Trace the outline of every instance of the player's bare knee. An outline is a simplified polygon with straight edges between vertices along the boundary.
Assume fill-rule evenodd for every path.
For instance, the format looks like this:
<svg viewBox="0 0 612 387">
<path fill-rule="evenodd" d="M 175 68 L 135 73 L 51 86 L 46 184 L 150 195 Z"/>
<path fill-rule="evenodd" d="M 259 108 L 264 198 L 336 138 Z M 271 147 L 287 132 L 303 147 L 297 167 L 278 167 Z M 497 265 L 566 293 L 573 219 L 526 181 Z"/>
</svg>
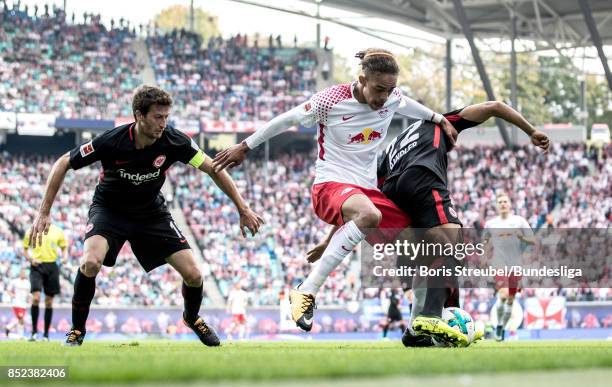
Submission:
<svg viewBox="0 0 612 387">
<path fill-rule="evenodd" d="M 372 209 L 368 209 L 363 211 L 359 213 L 355 221 L 355 222 L 359 228 L 377 228 L 382 220 L 382 213 L 378 209 L 374 208 Z"/>
<path fill-rule="evenodd" d="M 81 270 L 85 275 L 89 277 L 93 277 L 97 275 L 101 268 L 102 260 L 99 259 L 92 254 L 86 254 L 80 266 Z"/>
<path fill-rule="evenodd" d="M 196 287 L 201 285 L 203 280 L 200 270 L 196 268 L 195 268 L 185 273 L 183 279 L 186 285 L 192 287 Z"/>
<path fill-rule="evenodd" d="M 51 308 L 53 304 L 53 296 L 45 296 L 45 307 L 47 308 Z"/>
<path fill-rule="evenodd" d="M 38 292 L 34 292 L 36 293 L 32 293 L 32 305 L 34 306 L 38 306 L 40 302 L 40 293 Z"/>
</svg>

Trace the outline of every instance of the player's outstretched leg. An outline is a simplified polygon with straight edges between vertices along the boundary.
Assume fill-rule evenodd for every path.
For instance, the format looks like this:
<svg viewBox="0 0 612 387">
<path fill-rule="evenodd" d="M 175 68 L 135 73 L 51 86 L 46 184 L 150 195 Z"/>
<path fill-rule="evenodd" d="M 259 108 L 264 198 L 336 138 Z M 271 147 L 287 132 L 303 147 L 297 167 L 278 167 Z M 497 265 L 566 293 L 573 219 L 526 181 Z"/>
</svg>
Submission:
<svg viewBox="0 0 612 387">
<path fill-rule="evenodd" d="M 86 331 L 86 323 L 90 308 L 91 303 L 95 294 L 95 275 L 92 277 L 85 275 L 80 267 L 77 273 L 74 284 L 74 292 L 72 300 L 72 328 L 66 335 L 67 337 L 65 343 L 66 346 L 81 346 L 84 339 Z"/>
<path fill-rule="evenodd" d="M 335 232 L 322 254 L 320 259 L 304 282 L 290 292 L 291 312 L 292 318 L 298 327 L 305 331 L 309 331 L 312 329 L 314 310 L 316 308 L 315 297 L 321 287 L 332 271 L 336 269 L 347 255 L 365 238 L 365 234 L 362 233 L 356 221 L 351 220 L 346 223 Z M 369 217 L 375 218 L 379 221 L 380 212 Z M 366 213 L 362 218 L 367 218 L 369 213 L 366 211 L 361 211 Z M 371 220 L 372 227 L 376 227 L 377 223 Z M 352 199 L 347 199 L 346 203 Z M 365 200 L 369 200 L 364 196 Z"/>
<path fill-rule="evenodd" d="M 184 305 L 185 309 L 183 313 L 183 318 L 185 325 L 189 327 L 198 337 L 203 344 L 207 346 L 220 346 L 220 340 L 213 328 L 207 325 L 203 318 L 198 315 L 203 296 L 203 285 L 200 281 L 200 285 L 195 287 L 187 286 L 187 284 L 183 283 L 182 288 L 182 292 L 184 299 Z"/>
<path fill-rule="evenodd" d="M 65 343 L 66 346 L 81 346 L 86 333 L 86 323 L 90 308 L 91 303 L 94 297 L 96 288 L 95 279 L 100 270 L 105 257 L 109 249 L 107 239 L 99 235 L 95 235 L 85 239 L 84 250 L 84 254 L 74 282 L 74 292 L 72 300 L 72 328 L 66 335 L 67 337 Z"/>
<path fill-rule="evenodd" d="M 178 271 L 183 280 L 182 289 L 182 293 L 184 300 L 184 305 L 183 320 L 186 326 L 190 328 L 198 337 L 203 344 L 207 346 L 220 346 L 220 340 L 213 328 L 209 326 L 199 314 L 200 308 L 203 298 L 203 280 L 192 253 L 190 249 L 184 249 L 176 252 L 166 259 L 169 264 Z"/>
</svg>

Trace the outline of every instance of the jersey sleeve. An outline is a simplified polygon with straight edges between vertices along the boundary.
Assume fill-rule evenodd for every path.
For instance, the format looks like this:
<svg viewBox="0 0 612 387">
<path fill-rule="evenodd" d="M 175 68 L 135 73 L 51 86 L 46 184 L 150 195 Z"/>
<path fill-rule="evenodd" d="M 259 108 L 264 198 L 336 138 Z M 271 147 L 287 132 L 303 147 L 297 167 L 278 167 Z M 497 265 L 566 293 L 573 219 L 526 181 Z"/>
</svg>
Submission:
<svg viewBox="0 0 612 387">
<path fill-rule="evenodd" d="M 101 160 L 106 155 L 108 146 L 108 139 L 107 132 L 106 132 L 81 145 L 74 148 L 70 151 L 70 166 L 76 170 L 94 163 Z"/>
<path fill-rule="evenodd" d="M 443 114 L 446 119 L 453 125 L 458 132 L 462 131 L 469 128 L 480 125 L 481 123 L 468 120 L 460 116 L 461 111 L 465 108 L 462 108 Z"/>
<path fill-rule="evenodd" d="M 294 125 L 301 124 L 307 127 L 313 126 L 316 122 L 313 111 L 313 103 L 309 101 L 303 103 L 276 117 L 266 123 L 247 138 L 245 140 L 247 146 L 251 149 L 255 148 L 271 138 L 286 131 Z"/>
<path fill-rule="evenodd" d="M 301 125 L 308 128 L 313 126 L 320 122 L 319 115 L 315 112 L 319 109 L 317 99 L 313 97 L 309 100 L 299 105 L 296 113 L 296 117 Z"/>
<path fill-rule="evenodd" d="M 440 123 L 442 116 L 418 102 L 410 98 L 403 94 L 399 88 L 393 90 L 392 96 L 399 99 L 399 103 L 396 112 L 404 116 L 417 119 L 421 119 L 435 122 L 436 123 Z"/>
<path fill-rule="evenodd" d="M 178 137 L 178 141 L 176 153 L 176 159 L 184 164 L 189 164 L 195 168 L 199 168 L 203 164 L 207 157 L 204 153 L 195 142 L 194 140 L 185 134 L 179 131 L 176 131 Z"/>
</svg>

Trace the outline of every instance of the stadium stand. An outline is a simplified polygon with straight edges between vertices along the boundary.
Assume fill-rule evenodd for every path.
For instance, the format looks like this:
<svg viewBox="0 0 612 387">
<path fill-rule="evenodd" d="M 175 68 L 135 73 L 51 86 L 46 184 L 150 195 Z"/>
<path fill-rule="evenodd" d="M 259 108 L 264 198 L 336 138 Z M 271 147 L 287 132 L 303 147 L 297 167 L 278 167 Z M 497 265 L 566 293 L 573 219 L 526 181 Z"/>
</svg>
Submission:
<svg viewBox="0 0 612 387">
<path fill-rule="evenodd" d="M 100 119 L 131 114 L 131 92 L 142 82 L 136 75 L 139 71 L 131 45 L 135 35 L 127 26 L 108 30 L 100 21 L 100 16 L 86 14 L 84 22 L 76 24 L 73 15 L 71 24 L 62 10 L 55 7 L 36 16 L 28 15 L 27 11 L 18 7 L 8 10 L 6 3 L 1 16 L 0 31 L 0 110 L 27 113 L 52 113 L 65 118 L 87 118 Z"/>
<path fill-rule="evenodd" d="M 209 39 L 205 46 L 198 35 L 182 30 L 164 34 L 158 34 L 147 39 L 151 61 L 155 71 L 158 85 L 171 93 L 175 99 L 177 116 L 187 119 L 198 119 L 202 117 L 240 121 L 251 120 L 266 120 L 293 107 L 307 99 L 315 88 L 317 59 L 316 53 L 311 49 L 289 48 L 260 48 L 254 43 L 250 46 L 246 36 L 238 35 L 225 40 L 221 37 Z"/>
<path fill-rule="evenodd" d="M 183 212 L 200 249 L 223 295 L 227 296 L 233 284 L 238 280 L 249 292 L 252 305 L 277 305 L 279 292 L 289 286 L 295 286 L 303 277 L 308 265 L 304 253 L 327 234 L 328 228 L 312 212 L 309 192 L 313 174 L 314 156 L 310 154 L 284 155 L 269 163 L 267 180 L 260 160 L 232 172 L 239 189 L 256 211 L 264 215 L 266 224 L 257 237 L 244 239 L 239 236 L 237 215 L 232 205 L 211 180 L 193 169 L 177 165 L 168 175 L 174 189 L 174 202 Z M 534 228 L 547 227 L 609 227 L 612 222 L 612 202 L 608 195 L 612 170 L 609 165 L 610 146 L 600 160 L 582 144 L 555 145 L 550 155 L 543 157 L 531 148 L 519 149 L 515 154 L 496 147 L 480 147 L 451 153 L 451 184 L 456 205 L 467 226 L 478 227 L 494 214 L 494 189 L 503 189 L 509 192 L 518 213 L 526 217 Z M 43 185 L 53 161 L 48 158 L 11 156 L 4 153 L 0 167 L 0 214 L 5 223 L 0 223 L 1 270 L 16 277 L 22 264 L 21 235 L 32 222 L 43 191 Z M 167 266 L 146 275 L 132 256 L 129 247 L 124 247 L 116 266 L 112 269 L 104 268 L 98 278 L 98 290 L 94 303 L 101 305 L 180 305 L 179 277 Z M 58 196 L 54 213 L 55 221 L 64 228 L 71 243 L 69 263 L 62 269 L 64 284 L 61 302 L 69 302 L 72 289 L 70 283 L 83 249 L 83 237 L 88 206 L 98 174 L 95 167 L 68 173 L 62 192 Z M 347 259 L 326 284 L 317 301 L 322 305 L 343 305 L 360 297 L 358 274 L 352 271 Z M 563 294 L 574 300 L 611 299 L 612 294 L 588 289 L 562 289 Z M 490 302 L 492 290 L 484 289 L 467 291 L 467 303 L 476 311 L 479 307 L 473 302 Z M 536 164 L 543 170 L 541 176 L 526 175 L 526 166 Z M 589 208 L 588 216 L 580 211 Z M 529 189 L 517 189 L 528 185 Z"/>
</svg>

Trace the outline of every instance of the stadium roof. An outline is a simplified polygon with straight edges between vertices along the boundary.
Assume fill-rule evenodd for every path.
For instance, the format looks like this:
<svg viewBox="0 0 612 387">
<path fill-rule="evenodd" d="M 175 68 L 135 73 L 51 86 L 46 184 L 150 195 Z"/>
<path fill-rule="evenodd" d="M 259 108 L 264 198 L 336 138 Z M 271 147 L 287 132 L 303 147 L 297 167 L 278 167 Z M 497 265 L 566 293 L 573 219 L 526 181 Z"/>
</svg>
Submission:
<svg viewBox="0 0 612 387">
<path fill-rule="evenodd" d="M 462 0 L 468 22 L 477 37 L 510 37 L 512 28 L 511 17 L 513 11 L 517 19 L 517 37 L 538 41 L 544 41 L 550 43 L 564 43 L 573 46 L 594 46 L 579 0 Z M 452 0 L 323 0 L 321 4 L 395 21 L 444 37 L 464 37 L 460 23 L 457 18 Z M 591 12 L 603 44 L 612 44 L 612 0 L 588 0 Z"/>
<path fill-rule="evenodd" d="M 612 0 L 375 0 L 314 0 L 325 5 L 399 22 L 446 38 L 465 37 L 470 44 L 476 66 L 480 74 L 489 99 L 494 98 L 485 69 L 474 42 L 474 37 L 523 38 L 536 42 L 536 48 L 551 49 L 586 46 L 593 46 L 597 49 L 609 87 L 612 91 L 612 73 L 602 46 L 606 44 L 612 44 Z M 498 124 L 506 141 L 502 121 Z M 515 75 L 516 63 L 511 66 Z"/>
</svg>

